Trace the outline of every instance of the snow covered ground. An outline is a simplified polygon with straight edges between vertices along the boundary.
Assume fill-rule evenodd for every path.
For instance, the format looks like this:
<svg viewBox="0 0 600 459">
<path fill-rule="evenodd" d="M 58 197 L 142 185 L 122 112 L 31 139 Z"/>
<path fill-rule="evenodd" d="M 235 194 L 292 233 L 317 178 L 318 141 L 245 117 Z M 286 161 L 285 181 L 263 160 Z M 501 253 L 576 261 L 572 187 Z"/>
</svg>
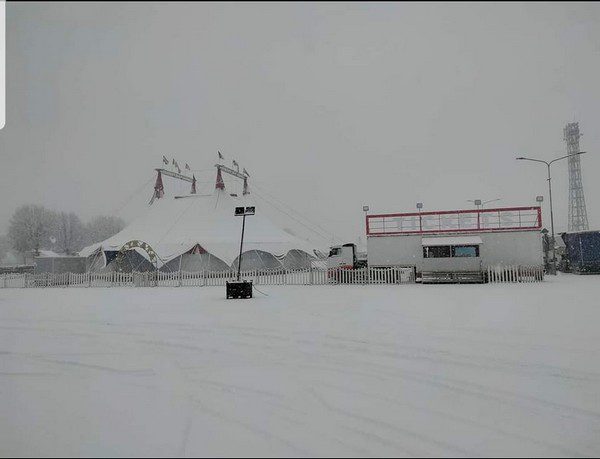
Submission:
<svg viewBox="0 0 600 459">
<path fill-rule="evenodd" d="M 183 455 L 303 456 L 327 455 L 474 456 L 478 455 L 589 456 L 600 455 L 600 277 L 560 276 L 542 284 L 450 286 L 352 286 L 260 287 L 267 295 L 248 300 L 224 300 L 224 288 L 0 289 L 0 455 L 170 456 Z"/>
</svg>

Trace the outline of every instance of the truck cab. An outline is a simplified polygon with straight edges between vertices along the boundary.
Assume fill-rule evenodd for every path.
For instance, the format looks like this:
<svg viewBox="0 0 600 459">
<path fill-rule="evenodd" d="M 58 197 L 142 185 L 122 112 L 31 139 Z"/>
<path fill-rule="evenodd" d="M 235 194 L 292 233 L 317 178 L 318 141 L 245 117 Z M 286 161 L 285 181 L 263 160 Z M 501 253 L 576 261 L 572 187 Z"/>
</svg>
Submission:
<svg viewBox="0 0 600 459">
<path fill-rule="evenodd" d="M 366 266 L 366 257 L 362 254 L 357 253 L 356 245 L 352 243 L 348 243 L 342 245 L 332 246 L 327 260 L 327 268 L 333 268 L 354 269 Z"/>
</svg>

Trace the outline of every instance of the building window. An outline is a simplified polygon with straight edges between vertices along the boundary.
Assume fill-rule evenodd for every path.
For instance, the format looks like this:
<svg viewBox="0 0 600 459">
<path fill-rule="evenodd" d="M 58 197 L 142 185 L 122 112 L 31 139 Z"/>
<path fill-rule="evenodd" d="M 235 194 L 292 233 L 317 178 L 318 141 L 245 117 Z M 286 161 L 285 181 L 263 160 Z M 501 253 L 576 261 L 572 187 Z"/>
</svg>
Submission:
<svg viewBox="0 0 600 459">
<path fill-rule="evenodd" d="M 479 257 L 479 245 L 459 246 L 449 246 L 427 246 L 423 247 L 423 258 L 452 258 Z"/>
<path fill-rule="evenodd" d="M 424 258 L 450 258 L 452 253 L 451 246 L 432 246 L 430 247 L 423 247 L 423 254 Z"/>
<path fill-rule="evenodd" d="M 452 254 L 453 257 L 479 257 L 479 246 L 475 245 L 469 246 L 453 246 L 452 249 L 453 253 Z"/>
<path fill-rule="evenodd" d="M 338 247 L 336 248 L 332 248 L 329 254 L 329 257 L 341 255 L 342 249 Z"/>
</svg>

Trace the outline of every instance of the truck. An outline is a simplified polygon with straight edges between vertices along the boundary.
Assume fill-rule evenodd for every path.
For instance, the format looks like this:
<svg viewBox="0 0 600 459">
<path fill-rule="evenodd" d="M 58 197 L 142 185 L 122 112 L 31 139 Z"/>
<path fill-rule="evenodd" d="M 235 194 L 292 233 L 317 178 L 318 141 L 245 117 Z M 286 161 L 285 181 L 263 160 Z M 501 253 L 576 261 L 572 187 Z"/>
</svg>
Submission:
<svg viewBox="0 0 600 459">
<path fill-rule="evenodd" d="M 579 231 L 581 232 L 562 233 L 561 236 L 566 246 L 566 264 L 567 271 L 579 274 L 600 274 L 600 231 Z"/>
<path fill-rule="evenodd" d="M 396 284 L 414 282 L 415 274 L 413 267 L 384 266 L 372 267 L 368 265 L 367 253 L 358 251 L 356 245 L 352 243 L 342 244 L 344 245 L 331 246 L 327 261 L 327 276 L 330 282 L 340 284 L 364 284 L 368 283 L 387 284 Z"/>
<path fill-rule="evenodd" d="M 338 268 L 345 269 L 356 269 L 368 266 L 367 265 L 367 257 L 366 253 L 358 251 L 356 245 L 353 243 L 345 243 L 347 244 L 333 246 L 330 248 L 330 252 L 327 261 L 327 265 L 328 269 Z"/>
</svg>

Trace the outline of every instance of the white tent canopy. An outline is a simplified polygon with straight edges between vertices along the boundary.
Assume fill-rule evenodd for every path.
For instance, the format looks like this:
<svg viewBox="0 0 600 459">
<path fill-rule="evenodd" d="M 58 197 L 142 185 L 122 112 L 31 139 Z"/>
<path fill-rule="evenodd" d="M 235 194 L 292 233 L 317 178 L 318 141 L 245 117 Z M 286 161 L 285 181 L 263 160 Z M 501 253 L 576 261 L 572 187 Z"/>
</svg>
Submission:
<svg viewBox="0 0 600 459">
<path fill-rule="evenodd" d="M 234 208 L 238 206 L 255 205 L 249 195 L 242 198 L 231 197 L 226 191 L 216 190 L 211 195 L 190 195 L 178 198 L 164 198 L 156 200 L 145 213 L 120 232 L 108 239 L 85 248 L 80 252 L 80 256 L 89 256 L 104 251 L 119 251 L 123 245 L 132 240 L 144 241 L 152 247 L 157 254 L 159 267 L 199 245 L 207 252 L 231 265 L 238 255 L 242 222 L 242 217 L 234 217 Z M 244 251 L 265 251 L 279 258 L 284 257 L 290 250 L 300 250 L 313 256 L 315 247 L 310 242 L 299 239 L 276 226 L 257 208 L 256 215 L 246 217 L 246 224 L 244 240 Z"/>
</svg>

